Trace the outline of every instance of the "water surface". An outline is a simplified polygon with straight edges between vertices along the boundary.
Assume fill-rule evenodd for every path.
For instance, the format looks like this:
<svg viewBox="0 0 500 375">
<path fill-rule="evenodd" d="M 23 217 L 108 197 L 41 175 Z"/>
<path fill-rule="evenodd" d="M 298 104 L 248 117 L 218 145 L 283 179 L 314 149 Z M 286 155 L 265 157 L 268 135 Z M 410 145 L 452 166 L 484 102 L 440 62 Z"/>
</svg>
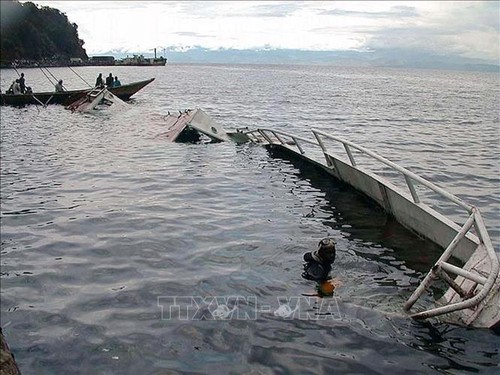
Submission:
<svg viewBox="0 0 500 375">
<path fill-rule="evenodd" d="M 136 95 L 129 112 L 88 115 L 72 113 L 59 106 L 15 108 L 1 107 L 1 324 L 24 374 L 154 374 L 169 370 L 173 373 L 373 373 L 498 372 L 499 337 L 487 330 L 474 330 L 437 322 L 415 322 L 406 318 L 400 308 L 441 250 L 402 228 L 373 203 L 310 167 L 279 158 L 257 145 L 167 143 L 160 135 L 164 130 L 163 117 L 167 112 L 201 107 L 224 127 L 268 127 L 308 136 L 312 127 L 340 135 L 382 154 L 480 208 L 497 251 L 499 247 L 499 74 L 443 71 L 280 66 L 170 65 L 163 67 L 78 67 L 78 73 L 92 83 L 99 72 L 117 74 L 123 83 L 156 77 L 154 82 Z M 336 238 L 338 251 L 333 273 L 342 283 L 332 299 L 306 298 L 315 291 L 314 284 L 301 278 L 303 253 L 312 250 L 325 235 Z M 25 69 L 27 83 L 37 91 L 52 88 L 38 69 Z M 51 69 L 70 88 L 84 87 L 84 83 L 67 68 Z M 186 319 L 167 308 L 175 296 L 181 305 L 191 298 L 199 304 L 187 311 Z M 462 213 L 430 196 L 443 211 L 462 221 Z M 1 86 L 4 91 L 17 73 L 2 69 Z M 216 307 L 235 309 L 225 320 L 214 319 Z M 288 317 L 277 311 L 287 306 L 300 309 Z"/>
</svg>

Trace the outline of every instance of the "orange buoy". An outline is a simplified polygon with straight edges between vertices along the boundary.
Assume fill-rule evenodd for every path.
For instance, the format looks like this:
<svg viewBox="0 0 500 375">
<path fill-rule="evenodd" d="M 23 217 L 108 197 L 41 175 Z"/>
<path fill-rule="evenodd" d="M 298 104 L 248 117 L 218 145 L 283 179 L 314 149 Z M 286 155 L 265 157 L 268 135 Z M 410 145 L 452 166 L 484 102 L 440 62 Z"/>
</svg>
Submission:
<svg viewBox="0 0 500 375">
<path fill-rule="evenodd" d="M 330 279 L 319 284 L 318 290 L 320 295 L 325 296 L 329 296 L 333 295 L 333 290 L 334 292 L 335 286 L 331 283 Z"/>
<path fill-rule="evenodd" d="M 334 291 L 336 287 L 341 285 L 341 281 L 334 279 L 329 279 L 318 284 L 318 294 L 321 296 L 332 296 Z"/>
</svg>

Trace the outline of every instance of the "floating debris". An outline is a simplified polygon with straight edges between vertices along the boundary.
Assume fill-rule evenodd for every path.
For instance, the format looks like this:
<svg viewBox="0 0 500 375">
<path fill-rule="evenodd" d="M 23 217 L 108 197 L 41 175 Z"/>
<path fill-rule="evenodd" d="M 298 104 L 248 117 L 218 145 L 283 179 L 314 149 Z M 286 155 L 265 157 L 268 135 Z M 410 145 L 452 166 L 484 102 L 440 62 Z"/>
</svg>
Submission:
<svg viewBox="0 0 500 375">
<path fill-rule="evenodd" d="M 95 88 L 89 92 L 83 97 L 70 104 L 65 108 L 72 111 L 85 112 L 92 112 L 100 107 L 109 107 L 113 106 L 114 108 L 127 109 L 129 105 L 105 88 Z"/>
</svg>

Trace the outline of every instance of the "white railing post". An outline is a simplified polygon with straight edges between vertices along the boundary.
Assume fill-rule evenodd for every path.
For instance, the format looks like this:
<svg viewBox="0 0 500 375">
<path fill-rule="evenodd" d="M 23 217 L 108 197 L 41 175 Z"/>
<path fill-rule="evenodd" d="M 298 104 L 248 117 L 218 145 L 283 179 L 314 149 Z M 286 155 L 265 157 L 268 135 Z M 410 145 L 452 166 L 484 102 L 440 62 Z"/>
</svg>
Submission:
<svg viewBox="0 0 500 375">
<path fill-rule="evenodd" d="M 279 142 L 283 145 L 285 145 L 285 143 L 276 132 L 273 132 L 273 134 Z"/>
<path fill-rule="evenodd" d="M 295 137 L 292 137 L 292 139 L 294 143 L 297 147 L 302 155 L 305 153 L 305 152 L 301 146 L 298 141 Z"/>
<path fill-rule="evenodd" d="M 345 149 L 352 166 L 355 167 L 356 167 L 356 163 L 353 155 L 349 147 L 346 143 L 343 143 L 343 145 Z"/>
<path fill-rule="evenodd" d="M 414 203 L 420 203 L 420 202 L 419 198 L 412 181 L 410 177 L 405 174 L 404 175 L 405 179 L 411 194 L 414 201 Z"/>
<path fill-rule="evenodd" d="M 269 136 L 265 133 L 265 129 L 260 129 L 259 132 L 267 141 L 270 145 L 271 144 L 273 143 Z"/>
<path fill-rule="evenodd" d="M 328 157 L 326 148 L 324 144 L 319 136 L 316 131 L 312 131 L 319 145 L 322 150 L 323 154 L 324 157 L 328 167 L 331 167 L 332 165 L 330 158 Z"/>
</svg>

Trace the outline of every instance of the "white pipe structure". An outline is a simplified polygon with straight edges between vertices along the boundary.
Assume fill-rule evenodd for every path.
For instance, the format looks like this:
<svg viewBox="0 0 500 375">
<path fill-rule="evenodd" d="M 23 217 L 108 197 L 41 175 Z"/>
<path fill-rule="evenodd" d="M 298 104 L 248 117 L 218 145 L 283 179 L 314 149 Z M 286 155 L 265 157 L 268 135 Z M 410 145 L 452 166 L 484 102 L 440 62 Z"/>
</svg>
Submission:
<svg viewBox="0 0 500 375">
<path fill-rule="evenodd" d="M 405 304 L 404 309 L 408 311 L 437 278 L 441 276 L 460 296 L 460 301 L 410 315 L 416 319 L 424 319 L 476 307 L 491 293 L 498 294 L 499 272 L 500 267 L 498 257 L 494 249 L 482 218 L 478 209 L 452 194 L 389 160 L 361 146 L 340 137 L 334 136 L 317 129 L 312 130 L 315 140 L 309 139 L 273 129 L 260 128 L 260 129 L 244 132 L 252 142 L 262 143 L 263 139 L 269 145 L 279 146 L 295 153 L 294 145 L 298 149 L 300 156 L 311 162 L 318 163 L 312 158 L 307 155 L 300 143 L 309 144 L 320 148 L 326 160 L 326 167 L 331 170 L 339 166 L 345 169 L 350 168 L 347 172 L 354 174 L 358 173 L 356 177 L 368 176 L 394 193 L 388 182 L 375 174 L 365 172 L 358 167 L 350 148 L 355 149 L 386 165 L 404 176 L 413 204 L 410 208 L 423 210 L 430 218 L 441 220 L 443 225 L 450 226 L 450 221 L 421 202 L 412 182 L 416 182 L 428 188 L 447 200 L 456 204 L 467 211 L 470 216 L 462 227 L 453 228 L 454 235 L 446 246 L 444 252 Z M 490 265 L 489 270 L 481 269 L 481 273 L 487 273 L 487 277 L 481 276 L 473 266 L 468 270 L 455 266 L 447 262 L 453 254 L 459 244 L 465 239 L 472 243 L 474 253 L 483 252 L 488 261 L 486 263 Z M 322 138 L 342 143 L 351 166 L 347 167 L 329 153 Z M 472 287 L 467 291 L 462 290 L 459 284 L 458 279 L 454 281 L 448 276 L 447 272 L 474 282 Z M 425 231 L 412 228 L 424 236 L 432 240 Z M 476 229 L 477 236 L 471 232 L 473 224 Z M 406 225 L 412 227 L 412 222 L 407 220 Z M 477 317 L 478 311 L 468 314 Z M 290 142 L 283 141 L 285 137 L 291 138 Z M 481 285 L 481 290 L 476 292 L 477 285 Z M 495 319 L 500 319 L 498 310 Z M 356 188 L 360 188 L 359 181 L 358 186 L 352 185 Z M 471 257 L 472 251 L 467 258 Z"/>
</svg>

